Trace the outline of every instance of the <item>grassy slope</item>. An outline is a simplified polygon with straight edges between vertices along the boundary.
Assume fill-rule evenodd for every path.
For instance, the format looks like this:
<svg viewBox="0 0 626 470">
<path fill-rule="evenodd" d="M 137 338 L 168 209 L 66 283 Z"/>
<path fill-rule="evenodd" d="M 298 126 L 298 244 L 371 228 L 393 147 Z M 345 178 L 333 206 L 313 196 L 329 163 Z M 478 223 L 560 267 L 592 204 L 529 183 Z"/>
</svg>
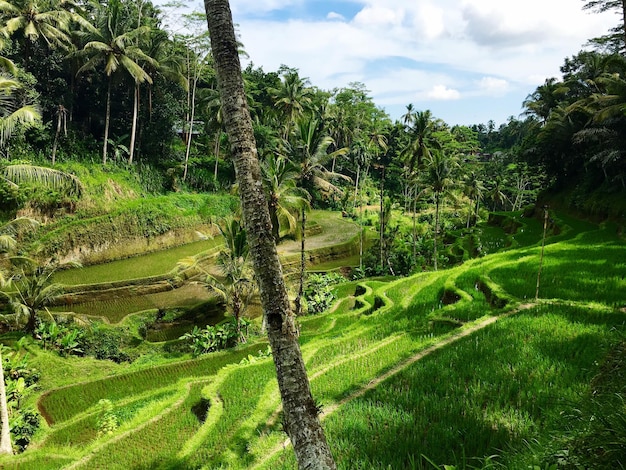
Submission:
<svg viewBox="0 0 626 470">
<path fill-rule="evenodd" d="M 329 313 L 302 319 L 302 347 L 315 396 L 327 413 L 324 424 L 340 468 L 427 468 L 422 453 L 438 464 L 484 459 L 495 452 L 508 468 L 524 468 L 542 458 L 525 443 L 536 441 L 549 448 L 552 434 L 562 433 L 565 426 L 563 415 L 586 399 L 590 382 L 610 347 L 617 342 L 625 320 L 624 303 L 626 260 L 624 245 L 611 226 L 597 227 L 563 219 L 570 227 L 547 244 L 539 303 L 533 308 L 517 313 L 410 364 L 410 358 L 456 333 L 455 325 L 467 328 L 484 318 L 514 311 L 517 304 L 534 299 L 540 245 L 513 249 L 474 260 L 454 269 L 392 281 L 363 281 L 363 294 L 353 296 L 355 284 L 341 285 L 341 302 Z M 43 431 L 34 447 L 23 455 L 1 461 L 5 468 L 57 468 L 74 461 L 70 468 L 287 468 L 296 468 L 290 449 L 282 451 L 283 436 L 278 419 L 279 403 L 271 361 L 264 359 L 245 365 L 220 368 L 229 355 L 219 354 L 179 365 L 154 363 L 146 370 L 134 364 L 135 372 L 107 378 L 49 391 L 42 403 L 56 423 Z M 94 404 L 101 398 L 110 398 L 125 421 L 114 436 L 94 437 Z M 193 414 L 203 395 L 211 404 L 204 424 Z M 233 354 L 230 363 L 262 347 L 256 344 Z M 442 303 L 446 291 L 454 292 L 460 300 L 448 306 Z M 395 373 L 370 390 L 367 384 L 391 371 Z M 66 384 L 76 379 L 66 364 Z M 45 353 L 33 359 L 47 365 Z"/>
</svg>

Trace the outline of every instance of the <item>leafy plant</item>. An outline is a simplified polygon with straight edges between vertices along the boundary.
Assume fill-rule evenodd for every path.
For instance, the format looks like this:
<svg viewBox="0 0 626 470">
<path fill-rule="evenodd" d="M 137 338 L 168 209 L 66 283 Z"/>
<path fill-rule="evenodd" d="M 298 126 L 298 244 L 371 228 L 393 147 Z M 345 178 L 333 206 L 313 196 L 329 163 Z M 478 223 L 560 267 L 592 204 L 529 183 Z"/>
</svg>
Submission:
<svg viewBox="0 0 626 470">
<path fill-rule="evenodd" d="M 112 402 L 107 399 L 101 399 L 98 403 L 98 412 L 96 425 L 98 436 L 110 435 L 118 428 L 119 424 L 118 418 L 114 412 Z"/>
<path fill-rule="evenodd" d="M 336 298 L 333 292 L 332 287 L 341 282 L 345 282 L 345 278 L 337 273 L 329 273 L 327 274 L 312 274 L 308 276 L 304 292 L 308 313 L 313 314 L 318 314 L 328 309 Z"/>
<path fill-rule="evenodd" d="M 239 328 L 237 325 L 237 320 L 232 317 L 214 326 L 207 325 L 205 328 L 201 329 L 195 326 L 193 330 L 180 337 L 181 340 L 190 342 L 190 347 L 194 356 L 197 356 L 211 352 L 235 346 L 238 342 L 240 334 L 247 335 L 248 328 L 251 322 L 244 318 L 239 318 Z"/>
</svg>

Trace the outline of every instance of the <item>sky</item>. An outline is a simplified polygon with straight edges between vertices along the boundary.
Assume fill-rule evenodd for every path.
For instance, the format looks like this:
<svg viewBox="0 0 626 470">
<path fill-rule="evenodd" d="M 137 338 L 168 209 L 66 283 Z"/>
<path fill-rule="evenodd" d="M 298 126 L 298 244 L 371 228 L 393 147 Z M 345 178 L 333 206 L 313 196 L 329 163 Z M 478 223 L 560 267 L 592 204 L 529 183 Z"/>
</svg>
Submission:
<svg viewBox="0 0 626 470">
<path fill-rule="evenodd" d="M 470 125 L 495 121 L 496 125 L 506 122 L 510 116 L 521 117 L 523 100 L 549 77 L 561 77 L 559 69 L 565 59 L 578 53 L 589 38 L 600 36 L 619 23 L 619 17 L 612 12 L 597 14 L 582 10 L 583 0 L 334 0 L 230 0 L 231 8 L 248 59 L 241 59 L 244 67 L 250 62 L 268 72 L 277 71 L 282 64 L 295 68 L 316 87 L 326 90 L 348 86 L 352 82 L 363 83 L 376 105 L 384 109 L 394 120 L 401 118 L 410 102 L 416 110 L 430 109 L 434 116 L 452 125 Z M 172 25 L 183 9 L 164 9 Z M 203 13 L 203 2 L 185 2 L 187 6 Z"/>
</svg>

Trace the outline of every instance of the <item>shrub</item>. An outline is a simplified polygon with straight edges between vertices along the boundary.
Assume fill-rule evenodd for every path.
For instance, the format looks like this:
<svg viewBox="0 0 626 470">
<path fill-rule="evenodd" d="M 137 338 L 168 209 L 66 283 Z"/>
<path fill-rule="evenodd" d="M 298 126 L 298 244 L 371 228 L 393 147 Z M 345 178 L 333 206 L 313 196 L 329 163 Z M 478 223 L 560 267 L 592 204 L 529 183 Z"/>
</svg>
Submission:
<svg viewBox="0 0 626 470">
<path fill-rule="evenodd" d="M 339 273 L 329 273 L 327 274 L 313 274 L 308 277 L 304 292 L 304 297 L 306 301 L 308 312 L 312 314 L 317 314 L 327 310 L 335 299 L 335 296 L 332 290 L 333 286 L 346 280 Z"/>
<path fill-rule="evenodd" d="M 181 340 L 188 342 L 194 356 L 197 356 L 211 352 L 220 350 L 235 346 L 238 342 L 241 335 L 245 335 L 250 324 L 249 320 L 242 318 L 239 320 L 242 333 L 238 333 L 237 328 L 236 319 L 232 317 L 214 326 L 207 325 L 205 328 L 201 329 L 195 326 L 193 330 L 180 337 Z"/>
<path fill-rule="evenodd" d="M 109 435 L 113 433 L 119 426 L 119 419 L 113 411 L 113 406 L 111 401 L 107 399 L 101 399 L 98 403 L 99 410 L 96 425 L 98 436 Z"/>
</svg>

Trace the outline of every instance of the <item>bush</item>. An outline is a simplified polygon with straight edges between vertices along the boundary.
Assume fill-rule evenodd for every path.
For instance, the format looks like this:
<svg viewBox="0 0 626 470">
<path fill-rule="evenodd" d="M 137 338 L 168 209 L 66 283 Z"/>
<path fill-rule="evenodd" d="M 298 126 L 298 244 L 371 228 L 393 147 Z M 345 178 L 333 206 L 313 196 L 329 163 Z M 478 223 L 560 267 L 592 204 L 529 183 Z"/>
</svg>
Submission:
<svg viewBox="0 0 626 470">
<path fill-rule="evenodd" d="M 205 328 L 201 329 L 195 326 L 193 330 L 180 337 L 181 340 L 188 342 L 194 356 L 197 356 L 211 352 L 220 350 L 235 346 L 239 341 L 240 335 L 237 330 L 236 318 L 232 317 L 214 326 L 207 325 Z M 240 327 L 242 331 L 247 331 L 250 322 L 246 319 L 240 318 Z"/>
<path fill-rule="evenodd" d="M 339 273 L 329 273 L 327 274 L 313 274 L 309 276 L 306 282 L 304 293 L 304 297 L 306 301 L 308 313 L 313 314 L 317 314 L 327 310 L 335 299 L 335 296 L 332 290 L 333 286 L 346 280 Z"/>
<path fill-rule="evenodd" d="M 131 362 L 132 358 L 125 352 L 121 349 L 124 344 L 124 336 L 122 332 L 112 329 L 103 327 L 96 324 L 86 336 L 84 346 L 85 354 L 90 355 L 97 359 L 104 360 L 111 360 L 116 363 Z"/>
</svg>

